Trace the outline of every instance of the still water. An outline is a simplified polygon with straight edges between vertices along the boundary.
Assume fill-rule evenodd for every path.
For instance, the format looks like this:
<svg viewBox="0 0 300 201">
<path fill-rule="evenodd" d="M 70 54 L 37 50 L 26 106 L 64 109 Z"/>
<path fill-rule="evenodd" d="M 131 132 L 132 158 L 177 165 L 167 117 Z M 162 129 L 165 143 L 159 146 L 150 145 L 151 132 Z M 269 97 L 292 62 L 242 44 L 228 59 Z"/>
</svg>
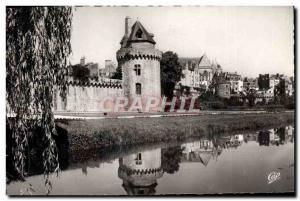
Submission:
<svg viewBox="0 0 300 201">
<path fill-rule="evenodd" d="M 167 145 L 153 145 L 131 148 L 124 148 L 116 150 L 103 150 L 99 153 L 91 153 L 86 156 L 79 156 L 74 153 L 68 157 L 67 165 L 58 177 L 56 175 L 51 177 L 52 187 L 50 195 L 150 195 L 183 194 L 255 193 L 288 192 L 294 192 L 294 128 L 290 126 L 265 130 L 256 132 L 230 135 L 212 135 L 195 140 Z M 26 194 L 41 195 L 45 194 L 44 175 L 35 175 L 27 178 L 27 182 L 10 182 L 7 186 L 7 194 L 14 195 Z"/>
</svg>

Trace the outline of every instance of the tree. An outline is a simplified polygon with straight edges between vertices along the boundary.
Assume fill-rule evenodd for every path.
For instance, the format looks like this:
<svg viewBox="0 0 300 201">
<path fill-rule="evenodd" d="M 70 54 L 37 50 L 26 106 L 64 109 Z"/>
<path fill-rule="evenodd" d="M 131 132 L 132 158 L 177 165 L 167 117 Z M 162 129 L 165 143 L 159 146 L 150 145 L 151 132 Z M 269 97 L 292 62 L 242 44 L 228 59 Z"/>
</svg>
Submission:
<svg viewBox="0 0 300 201">
<path fill-rule="evenodd" d="M 116 71 L 112 77 L 112 79 L 118 79 L 122 80 L 122 70 L 121 66 L 118 66 L 116 70 Z"/>
<path fill-rule="evenodd" d="M 72 75 L 75 80 L 79 80 L 85 82 L 89 80 L 90 76 L 90 70 L 86 67 L 79 64 L 75 65 L 73 65 L 72 68 Z"/>
<path fill-rule="evenodd" d="M 246 95 L 245 96 L 248 101 L 249 108 L 250 107 L 254 107 L 255 105 L 255 101 L 257 96 L 256 91 L 251 89 L 251 90 L 246 91 Z"/>
<path fill-rule="evenodd" d="M 279 83 L 275 86 L 274 93 L 275 98 L 274 96 L 274 98 L 276 103 L 280 103 L 280 104 L 284 105 L 286 100 L 285 85 L 285 80 L 281 78 L 280 79 Z"/>
<path fill-rule="evenodd" d="M 28 137 L 32 128 L 39 128 L 44 149 L 42 154 L 43 158 L 44 173 L 46 177 L 46 186 L 52 186 L 47 179 L 50 172 L 59 170 L 58 158 L 56 145 L 53 137 L 56 133 L 54 118 L 52 111 L 53 103 L 53 91 L 56 86 L 60 89 L 62 98 L 65 98 L 66 81 L 68 58 L 71 52 L 70 37 L 71 35 L 72 7 L 6 7 L 6 89 L 7 111 L 6 119 L 14 142 L 12 152 L 14 163 L 14 167 L 19 175 L 19 178 L 24 179 L 25 150 L 28 148 Z M 12 118 L 8 114 L 14 116 Z"/>
<path fill-rule="evenodd" d="M 182 74 L 183 67 L 179 63 L 177 54 L 172 52 L 173 51 L 168 51 L 164 53 L 163 52 L 162 58 L 160 62 L 161 70 L 161 80 L 162 94 L 168 97 L 172 97 L 173 96 L 173 92 L 176 84 L 180 80 L 183 75 Z"/>
</svg>

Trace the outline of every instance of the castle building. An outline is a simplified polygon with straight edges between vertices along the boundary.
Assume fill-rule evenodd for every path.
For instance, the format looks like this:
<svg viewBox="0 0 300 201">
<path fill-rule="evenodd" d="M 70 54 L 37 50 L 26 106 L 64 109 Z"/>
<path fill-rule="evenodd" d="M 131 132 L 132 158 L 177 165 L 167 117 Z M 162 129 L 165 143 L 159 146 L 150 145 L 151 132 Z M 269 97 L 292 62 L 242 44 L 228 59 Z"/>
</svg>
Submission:
<svg viewBox="0 0 300 201">
<path fill-rule="evenodd" d="M 128 195 L 151 195 L 155 194 L 155 188 L 157 184 L 157 180 L 163 176 L 163 170 L 161 166 L 161 148 L 156 148 L 158 149 L 154 149 L 142 152 L 136 154 L 132 154 L 119 159 L 119 164 L 118 175 L 123 181 L 123 187 Z"/>
<path fill-rule="evenodd" d="M 109 79 L 108 80 L 100 79 L 96 82 L 86 81 L 86 82 L 70 80 L 67 82 L 66 93 L 66 98 L 64 99 L 60 96 L 60 92 L 58 86 L 54 91 L 53 100 L 54 104 L 53 108 L 54 112 L 103 112 L 114 111 L 115 105 L 117 98 L 127 97 L 129 100 L 128 106 L 132 103 L 129 101 L 136 97 L 140 97 L 142 101 L 142 109 L 143 109 L 149 97 L 161 98 L 161 92 L 160 67 L 160 61 L 162 56 L 162 52 L 154 48 L 156 43 L 153 39 L 154 35 L 148 32 L 138 20 L 130 27 L 130 17 L 125 17 L 125 33 L 121 41 L 121 48 L 117 51 L 116 55 L 118 63 L 122 70 L 122 81 Z M 106 61 L 106 69 L 105 73 L 110 74 L 115 69 L 111 61 Z M 85 65 L 85 59 L 84 57 L 80 60 L 81 65 Z M 129 108 L 122 108 L 125 110 Z"/>
<path fill-rule="evenodd" d="M 117 57 L 118 65 L 122 68 L 123 86 L 123 90 L 124 96 L 130 100 L 139 95 L 142 99 L 144 105 L 146 100 L 149 96 L 160 98 L 161 96 L 160 64 L 160 61 L 162 56 L 162 52 L 154 48 L 156 43 L 153 38 L 155 36 L 151 33 L 149 33 L 139 21 L 135 22 L 132 27 L 129 27 L 130 22 L 130 18 L 126 16 L 125 23 L 125 33 L 120 43 L 121 47 L 117 52 Z"/>
</svg>

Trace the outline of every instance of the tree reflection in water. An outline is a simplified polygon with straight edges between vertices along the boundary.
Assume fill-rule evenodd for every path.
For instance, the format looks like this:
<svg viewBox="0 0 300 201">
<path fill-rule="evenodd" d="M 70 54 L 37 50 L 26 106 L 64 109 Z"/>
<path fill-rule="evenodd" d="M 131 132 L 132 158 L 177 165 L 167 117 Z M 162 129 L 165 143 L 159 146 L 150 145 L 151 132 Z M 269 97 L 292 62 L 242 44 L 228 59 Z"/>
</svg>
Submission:
<svg viewBox="0 0 300 201">
<path fill-rule="evenodd" d="M 181 162 L 182 150 L 181 146 L 174 146 L 176 147 L 163 148 L 162 151 L 162 165 L 163 171 L 169 174 L 172 174 L 178 171 L 180 166 L 179 163 Z"/>
</svg>

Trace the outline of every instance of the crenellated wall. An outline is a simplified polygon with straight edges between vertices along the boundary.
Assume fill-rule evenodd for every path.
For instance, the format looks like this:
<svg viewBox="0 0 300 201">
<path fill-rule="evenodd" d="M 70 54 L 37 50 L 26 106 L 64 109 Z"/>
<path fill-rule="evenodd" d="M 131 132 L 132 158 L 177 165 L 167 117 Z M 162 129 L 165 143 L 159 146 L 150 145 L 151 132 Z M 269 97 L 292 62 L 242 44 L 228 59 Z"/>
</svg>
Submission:
<svg viewBox="0 0 300 201">
<path fill-rule="evenodd" d="M 62 100 L 58 90 L 54 90 L 54 110 L 59 112 L 63 111 L 70 112 L 102 112 L 106 109 L 113 108 L 115 98 L 119 97 L 123 97 L 123 92 L 121 83 L 105 82 L 100 83 L 78 82 L 71 81 L 67 83 L 66 96 L 66 100 Z"/>
</svg>

